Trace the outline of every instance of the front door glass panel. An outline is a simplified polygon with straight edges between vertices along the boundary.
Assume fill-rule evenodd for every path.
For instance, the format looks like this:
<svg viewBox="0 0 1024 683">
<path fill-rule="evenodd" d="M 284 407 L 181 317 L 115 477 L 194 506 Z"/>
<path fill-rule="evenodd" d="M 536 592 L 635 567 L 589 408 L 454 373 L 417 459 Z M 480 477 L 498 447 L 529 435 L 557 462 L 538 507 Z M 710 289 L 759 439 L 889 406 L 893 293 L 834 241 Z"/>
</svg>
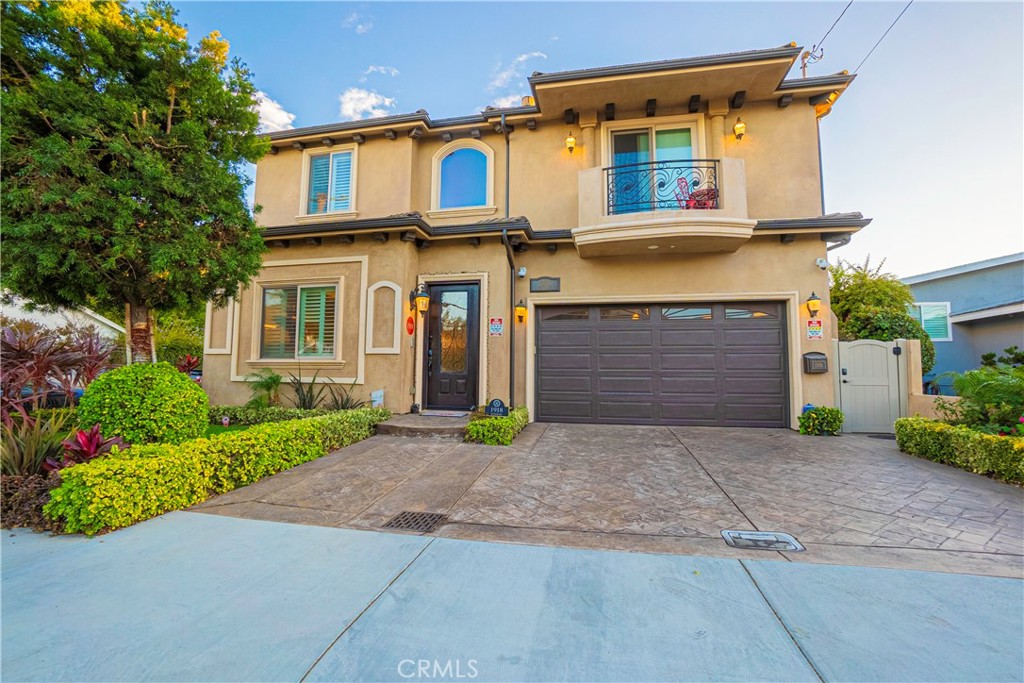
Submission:
<svg viewBox="0 0 1024 683">
<path fill-rule="evenodd" d="M 468 293 L 464 291 L 449 291 L 441 293 L 441 368 L 441 372 L 450 373 L 461 373 L 466 371 L 468 342 Z"/>
</svg>

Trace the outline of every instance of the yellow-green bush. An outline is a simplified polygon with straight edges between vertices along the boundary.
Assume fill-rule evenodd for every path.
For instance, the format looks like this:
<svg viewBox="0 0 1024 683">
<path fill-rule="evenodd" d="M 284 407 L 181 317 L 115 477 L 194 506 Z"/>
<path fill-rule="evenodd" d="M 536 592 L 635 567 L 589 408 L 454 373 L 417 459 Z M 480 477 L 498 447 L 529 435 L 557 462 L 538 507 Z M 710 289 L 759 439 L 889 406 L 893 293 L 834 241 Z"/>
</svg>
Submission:
<svg viewBox="0 0 1024 683">
<path fill-rule="evenodd" d="M 820 406 L 806 411 L 798 416 L 799 432 L 806 435 L 827 435 L 836 436 L 841 429 L 844 421 L 844 415 L 840 409 Z"/>
<path fill-rule="evenodd" d="M 51 519 L 64 521 L 66 532 L 93 534 L 103 530 L 117 529 L 174 510 L 182 509 L 203 501 L 212 493 L 223 493 L 327 454 L 331 451 L 371 436 L 376 424 L 390 418 L 390 413 L 382 408 L 339 412 L 320 417 L 254 426 L 244 431 L 225 433 L 208 439 L 202 438 L 176 445 L 168 444 L 142 445 L 61 470 L 61 487 L 53 490 L 43 512 Z"/>
<path fill-rule="evenodd" d="M 1024 484 L 1024 438 L 999 436 L 982 433 L 964 426 L 952 425 L 942 422 L 916 417 L 898 419 L 895 424 L 897 444 L 903 452 L 977 473 L 991 475 L 996 478 L 1013 483 Z"/>
<path fill-rule="evenodd" d="M 521 432 L 529 420 L 527 407 L 521 406 L 511 410 L 507 417 L 476 416 L 466 425 L 464 440 L 468 442 L 475 442 L 490 445 L 510 445 L 515 437 Z"/>
<path fill-rule="evenodd" d="M 151 443 L 179 443 L 202 436 L 205 432 L 208 419 L 209 401 L 204 391 L 188 376 L 168 363 L 161 362 L 153 364 L 135 364 L 119 368 L 101 375 L 89 385 L 79 403 L 77 415 L 80 424 L 85 426 L 100 425 L 102 433 L 108 437 L 119 436 L 132 445 Z"/>
</svg>

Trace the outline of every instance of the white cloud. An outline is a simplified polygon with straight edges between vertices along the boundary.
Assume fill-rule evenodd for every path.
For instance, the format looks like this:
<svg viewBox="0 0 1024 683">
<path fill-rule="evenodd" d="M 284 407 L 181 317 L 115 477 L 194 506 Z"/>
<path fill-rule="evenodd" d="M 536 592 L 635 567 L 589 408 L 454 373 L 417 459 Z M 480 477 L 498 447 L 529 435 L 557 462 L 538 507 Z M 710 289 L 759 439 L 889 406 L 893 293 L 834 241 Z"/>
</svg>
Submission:
<svg viewBox="0 0 1024 683">
<path fill-rule="evenodd" d="M 507 87 L 514 82 L 523 78 L 523 71 L 525 62 L 530 59 L 537 58 L 546 59 L 547 55 L 538 51 L 528 52 L 517 56 L 507 65 L 499 64 L 495 69 L 491 80 L 487 87 L 488 91 L 493 91 Z"/>
<path fill-rule="evenodd" d="M 258 101 L 257 110 L 259 117 L 259 132 L 275 132 L 294 128 L 293 122 L 296 116 L 283 108 L 281 104 L 270 98 L 264 91 L 257 91 L 256 96 Z"/>
<path fill-rule="evenodd" d="M 347 121 L 384 116 L 390 113 L 390 109 L 394 108 L 397 100 L 382 95 L 376 92 L 360 88 L 352 87 L 344 91 L 339 97 L 340 106 L 339 113 L 341 119 Z"/>
<path fill-rule="evenodd" d="M 398 76 L 400 72 L 397 68 L 391 66 L 377 65 L 370 65 L 363 73 L 358 82 L 364 83 L 368 80 L 367 76 L 377 73 L 394 77 Z"/>
<path fill-rule="evenodd" d="M 521 106 L 523 95 L 512 94 L 506 96 L 495 98 L 492 103 L 492 106 L 500 108 L 516 107 Z"/>
<path fill-rule="evenodd" d="M 356 12 L 352 12 L 343 20 L 342 25 L 345 28 L 353 28 L 357 34 L 364 34 L 370 31 L 373 26 L 372 18 L 360 14 Z"/>
</svg>

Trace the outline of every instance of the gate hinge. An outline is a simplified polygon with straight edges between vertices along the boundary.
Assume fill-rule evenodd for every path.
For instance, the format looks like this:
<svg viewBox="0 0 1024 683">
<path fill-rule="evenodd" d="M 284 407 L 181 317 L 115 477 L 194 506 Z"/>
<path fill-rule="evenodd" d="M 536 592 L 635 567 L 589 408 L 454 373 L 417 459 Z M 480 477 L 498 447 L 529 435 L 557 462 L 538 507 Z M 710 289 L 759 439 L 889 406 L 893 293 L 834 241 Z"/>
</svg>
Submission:
<svg viewBox="0 0 1024 683">
<path fill-rule="evenodd" d="M 898 346 L 896 346 L 892 348 L 893 355 L 900 356 L 902 353 L 902 348 Z"/>
</svg>

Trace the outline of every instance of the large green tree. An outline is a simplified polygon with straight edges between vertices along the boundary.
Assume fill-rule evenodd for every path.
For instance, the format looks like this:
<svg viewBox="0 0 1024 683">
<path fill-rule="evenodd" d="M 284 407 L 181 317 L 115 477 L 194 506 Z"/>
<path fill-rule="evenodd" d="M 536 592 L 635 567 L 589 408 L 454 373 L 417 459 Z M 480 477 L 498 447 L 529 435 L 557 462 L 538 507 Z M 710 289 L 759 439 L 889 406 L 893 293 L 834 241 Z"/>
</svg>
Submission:
<svg viewBox="0 0 1024 683">
<path fill-rule="evenodd" d="M 909 287 L 892 274 L 883 272 L 884 260 L 877 267 L 871 267 L 869 256 L 862 265 L 843 260 L 829 267 L 831 308 L 838 320 L 839 336 L 842 340 L 872 339 L 887 341 L 898 339 L 919 339 L 921 343 L 923 372 L 928 373 L 933 366 L 935 359 L 934 345 L 921 325 L 908 311 L 914 299 Z"/>
<path fill-rule="evenodd" d="M 153 311 L 192 309 L 210 299 L 220 305 L 258 272 L 265 243 L 243 196 L 249 181 L 242 169 L 265 153 L 268 143 L 258 137 L 255 90 L 250 73 L 238 59 L 228 62 L 228 45 L 216 31 L 192 45 L 171 6 L 158 1 L 141 5 L 75 0 L 64 2 L 3 2 L 0 20 L 2 91 L 0 143 L 4 169 L 0 205 L 3 217 L 2 286 L 40 305 L 120 307 L 127 312 L 134 360 L 150 360 Z"/>
</svg>

